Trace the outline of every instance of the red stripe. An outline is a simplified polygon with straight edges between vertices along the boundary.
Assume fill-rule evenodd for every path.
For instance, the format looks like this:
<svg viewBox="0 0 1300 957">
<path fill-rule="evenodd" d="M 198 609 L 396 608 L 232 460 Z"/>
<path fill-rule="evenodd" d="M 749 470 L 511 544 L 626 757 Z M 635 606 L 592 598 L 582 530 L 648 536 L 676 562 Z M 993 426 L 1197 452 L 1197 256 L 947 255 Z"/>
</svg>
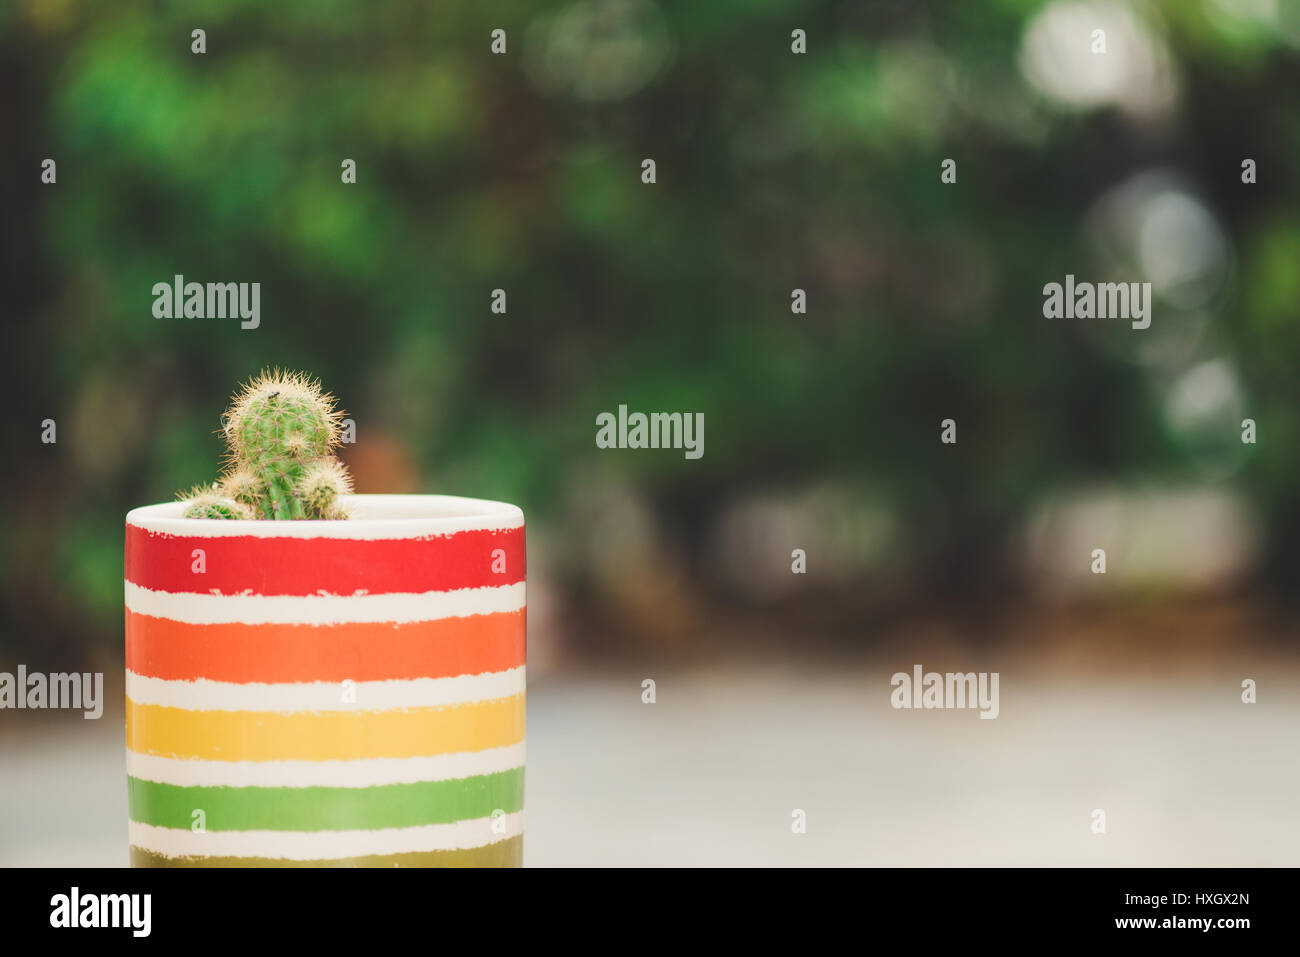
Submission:
<svg viewBox="0 0 1300 957">
<path fill-rule="evenodd" d="M 525 580 L 525 529 L 467 531 L 425 538 L 375 540 L 238 536 L 174 536 L 126 526 L 125 573 L 129 582 L 155 591 L 279 595 L 416 593 L 513 584 Z M 195 571 L 195 549 L 203 549 L 204 573 Z M 503 557 L 505 572 L 493 572 L 499 565 Z M 493 556 L 499 548 L 505 555 Z"/>
</svg>

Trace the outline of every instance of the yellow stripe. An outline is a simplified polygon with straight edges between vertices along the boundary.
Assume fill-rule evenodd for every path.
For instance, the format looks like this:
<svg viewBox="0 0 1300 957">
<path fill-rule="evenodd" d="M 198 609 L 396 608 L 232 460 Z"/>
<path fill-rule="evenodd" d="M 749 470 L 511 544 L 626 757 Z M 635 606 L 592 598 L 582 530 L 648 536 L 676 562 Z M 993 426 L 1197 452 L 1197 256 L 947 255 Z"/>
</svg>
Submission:
<svg viewBox="0 0 1300 957">
<path fill-rule="evenodd" d="M 166 706 L 139 704 L 127 698 L 127 745 L 131 751 L 167 757 L 226 761 L 329 760 L 353 760 L 370 758 L 403 758 L 482 750 L 516 744 L 525 738 L 525 695 L 520 695 L 456 706 L 347 712 L 310 712 L 192 711 Z"/>
</svg>

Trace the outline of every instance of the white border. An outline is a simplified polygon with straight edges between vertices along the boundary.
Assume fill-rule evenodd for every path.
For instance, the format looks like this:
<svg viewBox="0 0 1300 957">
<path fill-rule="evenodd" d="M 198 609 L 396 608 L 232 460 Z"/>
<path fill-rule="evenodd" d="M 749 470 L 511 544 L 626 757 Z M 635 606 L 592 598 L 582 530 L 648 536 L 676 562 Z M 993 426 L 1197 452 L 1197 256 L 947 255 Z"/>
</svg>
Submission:
<svg viewBox="0 0 1300 957">
<path fill-rule="evenodd" d="M 193 711 L 250 712 L 271 713 L 381 711 L 397 709 L 445 707 L 512 697 L 526 692 L 525 668 L 521 666 L 503 671 L 451 677 L 360 681 L 345 687 L 342 682 L 234 683 L 201 678 L 192 680 L 155 678 L 126 671 L 126 698 L 138 705 L 151 705 Z"/>
<path fill-rule="evenodd" d="M 232 595 L 155 591 L 124 579 L 125 607 L 134 613 L 190 624 L 216 624 L 220 623 L 325 625 L 349 623 L 409 623 L 523 610 L 526 603 L 526 585 L 523 581 L 501 586 L 418 593 L 403 593 L 290 596 L 244 594 Z"/>
<path fill-rule="evenodd" d="M 521 509 L 509 503 L 445 495 L 350 495 L 341 499 L 352 511 L 353 517 L 343 520 L 223 520 L 182 518 L 186 502 L 173 502 L 141 507 L 128 512 L 125 523 L 147 531 L 179 536 L 210 537 L 240 536 L 369 540 L 421 538 L 475 530 L 505 530 L 524 527 L 524 516 Z"/>
<path fill-rule="evenodd" d="M 356 788 L 461 779 L 521 768 L 525 766 L 525 742 L 480 751 L 405 758 L 370 758 L 347 761 L 219 761 L 162 757 L 126 750 L 126 768 L 129 777 L 180 787 L 329 787 Z"/>
<path fill-rule="evenodd" d="M 398 828 L 340 831 L 196 831 L 129 822 L 129 838 L 131 846 L 167 857 L 254 857 L 293 860 L 338 859 L 368 856 L 479 848 L 523 834 L 523 811 L 503 815 L 505 833 L 494 833 L 491 817 L 459 821 L 455 823 Z"/>
</svg>

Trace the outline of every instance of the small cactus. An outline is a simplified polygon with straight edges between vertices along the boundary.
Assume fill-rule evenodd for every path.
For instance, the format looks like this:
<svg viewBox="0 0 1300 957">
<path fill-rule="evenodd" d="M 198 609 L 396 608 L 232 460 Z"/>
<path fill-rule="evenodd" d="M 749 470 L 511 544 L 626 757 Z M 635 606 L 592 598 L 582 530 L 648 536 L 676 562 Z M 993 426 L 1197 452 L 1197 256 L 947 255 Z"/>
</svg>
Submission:
<svg viewBox="0 0 1300 957">
<path fill-rule="evenodd" d="M 275 371 L 263 373 L 243 386 L 222 418 L 222 431 L 227 447 L 226 467 L 216 486 L 199 486 L 179 496 L 189 504 L 184 514 L 186 518 L 339 519 L 348 517 L 340 498 L 351 491 L 351 480 L 344 466 L 331 454 L 339 442 L 341 415 L 332 396 L 323 393 L 317 381 L 303 374 Z"/>
<path fill-rule="evenodd" d="M 254 517 L 253 510 L 246 505 L 227 496 L 223 490 L 211 485 L 195 487 L 178 497 L 190 503 L 184 517 L 191 518 L 238 519 L 250 519 Z"/>
</svg>

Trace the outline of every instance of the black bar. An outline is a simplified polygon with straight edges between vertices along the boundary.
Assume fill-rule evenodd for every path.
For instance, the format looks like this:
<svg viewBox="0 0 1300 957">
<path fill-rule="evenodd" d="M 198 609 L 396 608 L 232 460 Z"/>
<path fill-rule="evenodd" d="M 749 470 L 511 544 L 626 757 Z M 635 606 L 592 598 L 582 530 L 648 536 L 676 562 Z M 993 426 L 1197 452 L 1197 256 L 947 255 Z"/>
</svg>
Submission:
<svg viewBox="0 0 1300 957">
<path fill-rule="evenodd" d="M 46 935 L 131 943 L 144 939 L 210 946 L 267 939 L 306 945 L 390 940 L 392 945 L 409 936 L 434 948 L 483 935 L 483 942 L 505 943 L 501 933 L 535 936 L 536 946 L 550 947 L 600 931 L 618 933 L 626 943 L 699 927 L 732 940 L 763 940 L 776 924 L 811 941 L 833 929 L 864 941 L 911 940 L 921 949 L 937 941 L 992 942 L 1128 938 L 1144 944 L 1209 940 L 1230 945 L 1262 931 L 1273 938 L 1291 926 L 1288 904 L 1296 882 L 1296 869 L 971 869 L 704 870 L 595 872 L 578 868 L 547 873 L 477 871 L 201 870 L 174 871 L 61 869 L 9 870 L 12 890 L 0 897 L 6 941 Z M 136 936 L 126 916 L 117 928 L 53 927 L 70 909 L 74 886 L 84 914 L 102 905 L 85 903 L 87 895 L 149 894 L 149 934 Z M 143 909 L 129 912 L 143 930 Z M 59 912 L 59 894 L 69 905 Z"/>
</svg>

